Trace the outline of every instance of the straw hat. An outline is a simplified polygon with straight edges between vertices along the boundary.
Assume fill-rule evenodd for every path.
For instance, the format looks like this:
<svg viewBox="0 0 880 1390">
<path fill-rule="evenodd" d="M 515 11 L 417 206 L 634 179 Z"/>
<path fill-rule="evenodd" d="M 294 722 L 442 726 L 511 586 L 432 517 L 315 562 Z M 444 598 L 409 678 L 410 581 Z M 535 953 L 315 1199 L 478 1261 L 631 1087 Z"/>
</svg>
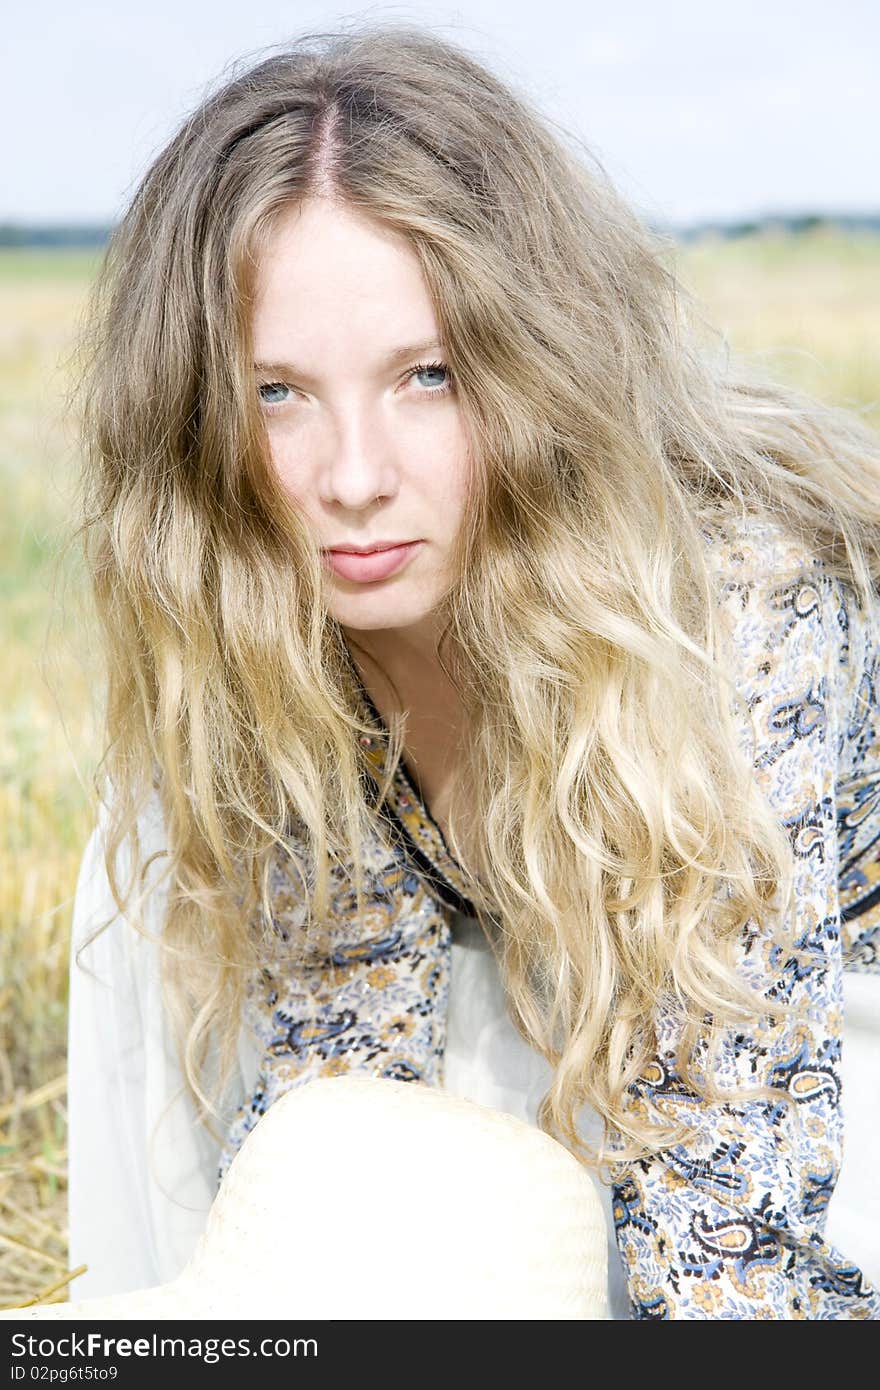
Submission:
<svg viewBox="0 0 880 1390">
<path fill-rule="evenodd" d="M 592 1177 L 568 1150 L 538 1129 L 507 1114 L 417 1083 L 362 1076 L 320 1078 L 287 1092 L 261 1117 L 230 1165 L 189 1263 L 173 1282 L 142 1291 L 8 1312 L 0 1316 L 24 1319 L 382 1319 L 606 1319 L 606 1231 L 602 1203 Z"/>
</svg>

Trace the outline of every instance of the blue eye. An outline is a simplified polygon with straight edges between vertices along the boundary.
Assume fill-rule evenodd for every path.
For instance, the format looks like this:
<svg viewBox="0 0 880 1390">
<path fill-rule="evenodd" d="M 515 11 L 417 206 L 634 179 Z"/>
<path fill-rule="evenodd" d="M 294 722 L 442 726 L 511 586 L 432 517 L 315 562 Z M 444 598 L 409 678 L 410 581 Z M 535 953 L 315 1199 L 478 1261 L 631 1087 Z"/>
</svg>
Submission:
<svg viewBox="0 0 880 1390">
<path fill-rule="evenodd" d="M 270 383 L 263 383 L 258 388 L 259 394 L 263 403 L 269 405 L 277 405 L 282 404 L 288 399 L 287 394 L 291 389 L 283 383 L 274 382 Z"/>
<path fill-rule="evenodd" d="M 448 389 L 450 384 L 450 375 L 448 367 L 440 362 L 419 364 L 410 371 L 410 377 L 417 380 L 425 389 L 426 394 L 438 394 Z"/>
</svg>

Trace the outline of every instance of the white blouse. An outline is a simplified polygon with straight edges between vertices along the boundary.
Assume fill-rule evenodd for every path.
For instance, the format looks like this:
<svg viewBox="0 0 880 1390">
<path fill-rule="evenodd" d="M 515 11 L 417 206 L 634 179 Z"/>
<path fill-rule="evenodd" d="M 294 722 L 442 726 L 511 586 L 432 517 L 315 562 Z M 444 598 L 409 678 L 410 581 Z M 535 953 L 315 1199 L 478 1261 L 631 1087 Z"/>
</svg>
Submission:
<svg viewBox="0 0 880 1390">
<path fill-rule="evenodd" d="M 147 1287 L 173 1279 L 186 1263 L 202 1230 L 215 1192 L 219 1147 L 194 1121 L 161 1002 L 157 949 L 133 929 L 121 930 L 118 919 L 83 952 L 81 969 L 71 951 L 69 1054 L 69 1267 L 85 1263 L 90 1267 L 71 1284 L 71 1298 L 83 1298 Z M 550 1078 L 547 1064 L 516 1032 L 506 1014 L 499 970 L 485 937 L 473 919 L 453 913 L 453 939 L 445 1069 L 446 1090 L 535 1123 L 537 1106 Z M 115 915 L 100 842 L 105 819 L 104 809 L 84 853 L 75 898 L 73 940 L 79 946 L 99 922 Z M 241 1030 L 238 1075 L 231 1081 L 225 1104 L 232 1114 L 253 1088 L 260 1058 L 259 1049 Z M 610 1280 L 619 1297 L 618 1315 L 626 1318 L 628 1310 L 607 1198 Z M 145 859 L 162 847 L 161 815 L 153 805 L 140 823 Z M 144 928 L 154 935 L 160 930 L 166 894 L 159 882 L 145 900 Z"/>
<path fill-rule="evenodd" d="M 71 950 L 69 1049 L 69 1265 L 90 1267 L 70 1285 L 73 1299 L 148 1287 L 173 1279 L 188 1261 L 213 1200 L 220 1147 L 194 1121 L 162 1006 L 156 945 L 117 921 L 83 952 L 81 967 Z M 525 1043 L 508 1019 L 498 966 L 481 931 L 471 919 L 455 913 L 445 1072 L 447 1090 L 535 1123 L 537 1105 L 549 1082 L 549 1065 Z M 880 1278 L 880 1191 L 872 1171 L 880 1135 L 880 976 L 846 975 L 843 1081 L 846 1096 L 859 1098 L 847 1107 L 847 1138 L 843 1168 L 828 1210 L 828 1236 L 858 1260 L 869 1277 Z M 78 947 L 98 923 L 117 916 L 103 863 L 104 808 L 82 858 L 73 913 L 73 946 Z M 231 1116 L 253 1088 L 260 1053 L 242 1030 L 238 1068 L 224 1103 Z M 609 1298 L 612 1317 L 626 1319 L 629 1311 L 606 1192 L 609 1251 Z M 145 899 L 144 926 L 158 936 L 165 908 L 165 885 L 158 882 L 160 860 L 147 871 L 158 880 Z M 164 846 L 157 798 L 140 822 L 145 859 Z M 581 1132 L 588 1133 L 595 1123 L 585 1113 Z"/>
</svg>

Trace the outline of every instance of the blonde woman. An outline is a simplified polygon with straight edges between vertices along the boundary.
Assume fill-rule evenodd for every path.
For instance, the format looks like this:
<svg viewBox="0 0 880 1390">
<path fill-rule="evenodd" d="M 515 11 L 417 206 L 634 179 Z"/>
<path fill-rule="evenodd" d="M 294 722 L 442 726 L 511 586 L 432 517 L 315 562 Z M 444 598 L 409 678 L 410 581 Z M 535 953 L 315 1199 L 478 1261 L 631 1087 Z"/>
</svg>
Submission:
<svg viewBox="0 0 880 1390">
<path fill-rule="evenodd" d="M 74 1298 L 168 1280 L 186 1261 L 221 1176 L 252 1125 L 283 1092 L 319 1076 L 358 1072 L 443 1087 L 530 1118 L 585 1159 L 608 1185 L 617 1315 L 641 1318 L 877 1318 L 867 1184 L 850 1248 L 826 1224 L 841 1166 L 843 1125 L 869 1123 L 871 1095 L 841 1090 L 841 1040 L 862 1000 L 877 1004 L 875 939 L 880 918 L 880 604 L 880 448 L 861 420 L 765 382 L 701 343 L 663 242 L 641 225 L 586 153 L 572 154 L 527 106 L 467 55 L 420 30 L 376 28 L 295 44 L 233 77 L 198 108 L 150 168 L 113 237 L 97 291 L 85 406 L 84 543 L 104 640 L 108 712 L 97 827 L 84 856 L 75 911 L 70 1044 L 71 1261 L 90 1264 Z M 429 1196 L 404 1172 L 376 1200 L 414 1199 L 430 1233 Z"/>
</svg>

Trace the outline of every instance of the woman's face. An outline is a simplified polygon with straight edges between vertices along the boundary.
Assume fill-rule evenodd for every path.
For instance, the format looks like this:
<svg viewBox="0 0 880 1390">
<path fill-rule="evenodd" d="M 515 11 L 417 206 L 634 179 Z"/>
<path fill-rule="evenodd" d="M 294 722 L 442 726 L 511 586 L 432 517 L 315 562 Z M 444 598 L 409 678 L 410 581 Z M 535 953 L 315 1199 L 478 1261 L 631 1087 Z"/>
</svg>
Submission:
<svg viewBox="0 0 880 1390">
<path fill-rule="evenodd" d="M 276 474 L 324 549 L 414 543 L 408 551 L 361 560 L 324 554 L 330 611 L 345 629 L 376 632 L 377 642 L 428 652 L 435 635 L 431 614 L 453 580 L 447 564 L 465 505 L 468 442 L 430 298 L 416 256 L 405 238 L 327 199 L 314 198 L 282 215 L 258 267 L 253 328 L 256 381 Z"/>
</svg>

